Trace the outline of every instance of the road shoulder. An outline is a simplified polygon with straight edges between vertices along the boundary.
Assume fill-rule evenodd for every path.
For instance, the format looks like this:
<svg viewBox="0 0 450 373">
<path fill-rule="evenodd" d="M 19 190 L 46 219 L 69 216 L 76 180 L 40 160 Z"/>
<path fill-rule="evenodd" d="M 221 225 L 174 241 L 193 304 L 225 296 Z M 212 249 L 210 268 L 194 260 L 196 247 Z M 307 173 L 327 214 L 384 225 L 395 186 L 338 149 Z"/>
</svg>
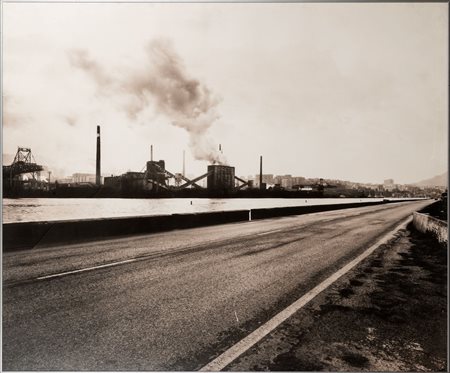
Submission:
<svg viewBox="0 0 450 373">
<path fill-rule="evenodd" d="M 445 371 L 447 366 L 447 250 L 431 239 L 408 228 L 398 232 L 393 241 L 380 247 L 354 269 L 345 275 L 260 342 L 223 370 L 229 371 L 424 371 Z"/>
</svg>

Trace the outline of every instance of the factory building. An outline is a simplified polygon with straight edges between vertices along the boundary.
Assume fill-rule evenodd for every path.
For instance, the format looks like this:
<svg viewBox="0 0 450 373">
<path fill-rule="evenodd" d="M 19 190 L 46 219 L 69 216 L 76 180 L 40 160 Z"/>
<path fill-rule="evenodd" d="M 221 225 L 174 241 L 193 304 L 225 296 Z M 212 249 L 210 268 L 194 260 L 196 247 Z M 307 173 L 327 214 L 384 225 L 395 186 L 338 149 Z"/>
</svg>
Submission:
<svg viewBox="0 0 450 373">
<path fill-rule="evenodd" d="M 148 186 L 145 178 L 145 174 L 140 172 L 128 172 L 119 176 L 104 177 L 104 186 L 110 188 L 117 190 L 124 191 L 149 190 L 150 190 Z"/>
<path fill-rule="evenodd" d="M 211 191 L 215 191 L 226 192 L 233 191 L 235 186 L 235 168 L 233 167 L 221 165 L 209 165 L 208 168 L 207 185 L 207 189 Z"/>
<path fill-rule="evenodd" d="M 166 187 L 166 181 L 165 162 L 164 160 L 160 160 L 158 161 L 148 161 L 146 165 L 146 177 L 150 182 L 154 182 L 155 185 L 158 185 L 162 187 Z"/>
</svg>

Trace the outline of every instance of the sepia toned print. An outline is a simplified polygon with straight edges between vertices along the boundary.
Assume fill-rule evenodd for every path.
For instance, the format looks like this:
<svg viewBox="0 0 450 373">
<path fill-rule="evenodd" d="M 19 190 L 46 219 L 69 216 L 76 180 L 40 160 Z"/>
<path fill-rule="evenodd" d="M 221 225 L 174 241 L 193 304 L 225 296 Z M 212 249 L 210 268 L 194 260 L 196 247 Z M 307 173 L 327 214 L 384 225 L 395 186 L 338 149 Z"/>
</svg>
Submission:
<svg viewBox="0 0 450 373">
<path fill-rule="evenodd" d="M 2 300 L 2 370 L 13 371 L 447 371 L 447 361 L 448 7 L 446 3 L 196 3 L 116 2 L 3 2 L 2 171 Z"/>
</svg>

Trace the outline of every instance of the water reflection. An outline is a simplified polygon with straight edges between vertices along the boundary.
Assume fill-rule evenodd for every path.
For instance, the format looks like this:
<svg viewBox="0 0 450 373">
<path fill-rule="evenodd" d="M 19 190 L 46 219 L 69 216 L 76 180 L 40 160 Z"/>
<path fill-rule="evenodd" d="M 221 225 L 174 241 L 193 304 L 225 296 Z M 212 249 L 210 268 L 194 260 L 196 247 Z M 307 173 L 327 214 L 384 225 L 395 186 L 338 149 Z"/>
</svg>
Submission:
<svg viewBox="0 0 450 373">
<path fill-rule="evenodd" d="M 31 198 L 22 199 L 3 199 L 3 222 L 38 221 L 79 219 L 134 216 L 157 215 L 163 215 L 177 213 L 186 213 L 248 209 L 278 207 L 342 203 L 372 201 L 379 201 L 383 199 L 271 199 L 180 199 L 176 198 L 168 199 L 90 199 L 68 198 L 59 199 Z"/>
</svg>

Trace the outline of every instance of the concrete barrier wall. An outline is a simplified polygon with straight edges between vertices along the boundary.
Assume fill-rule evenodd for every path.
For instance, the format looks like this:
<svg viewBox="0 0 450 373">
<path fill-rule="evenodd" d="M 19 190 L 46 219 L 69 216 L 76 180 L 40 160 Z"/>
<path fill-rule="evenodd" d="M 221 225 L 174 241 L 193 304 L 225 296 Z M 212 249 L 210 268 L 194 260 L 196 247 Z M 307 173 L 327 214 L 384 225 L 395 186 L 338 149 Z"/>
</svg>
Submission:
<svg viewBox="0 0 450 373">
<path fill-rule="evenodd" d="M 235 211 L 229 211 L 151 216 L 96 219 L 12 223 L 3 224 L 3 250 L 8 251 L 52 246 L 62 244 L 90 241 L 122 236 L 150 233 L 228 223 L 249 220 L 249 210 L 239 210 Z M 350 203 L 329 205 L 319 205 L 257 209 L 251 209 L 251 220 L 303 214 L 341 209 L 377 205 L 389 202 L 379 202 Z"/>
<path fill-rule="evenodd" d="M 448 233 L 447 222 L 440 220 L 429 215 L 417 212 L 414 212 L 413 217 L 413 224 L 416 229 L 420 232 L 433 235 L 439 242 L 444 243 L 448 243 Z"/>
<path fill-rule="evenodd" d="M 83 242 L 121 236 L 159 232 L 177 229 L 181 229 L 243 221 L 248 220 L 248 210 L 186 214 L 115 218 L 34 222 L 12 223 L 3 224 L 3 250 L 6 251 L 39 247 L 76 242 Z"/>
</svg>

